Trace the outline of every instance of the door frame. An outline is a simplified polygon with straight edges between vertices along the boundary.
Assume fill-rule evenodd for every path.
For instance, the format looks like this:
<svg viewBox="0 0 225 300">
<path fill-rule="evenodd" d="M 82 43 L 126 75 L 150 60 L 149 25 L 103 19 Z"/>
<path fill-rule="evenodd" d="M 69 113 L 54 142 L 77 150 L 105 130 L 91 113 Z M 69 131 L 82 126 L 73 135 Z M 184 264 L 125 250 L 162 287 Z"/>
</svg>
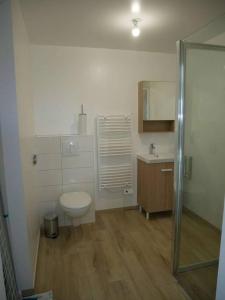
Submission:
<svg viewBox="0 0 225 300">
<path fill-rule="evenodd" d="M 177 106 L 176 113 L 177 117 L 176 119 L 177 123 L 176 130 L 177 134 L 176 147 L 175 173 L 174 180 L 174 199 L 173 223 L 172 256 L 172 273 L 176 276 L 179 271 L 179 259 L 181 227 L 181 223 L 184 185 L 183 179 L 184 169 L 184 130 L 185 108 L 185 90 L 186 68 L 186 59 L 187 49 L 197 49 L 210 50 L 221 51 L 225 52 L 225 46 L 206 44 L 185 42 L 180 40 L 177 43 L 178 67 L 178 77 Z M 195 264 L 182 268 L 181 272 L 187 271 L 191 268 L 195 268 Z M 211 261 L 211 264 L 217 264 L 219 260 Z M 196 267 L 199 267 L 200 265 L 196 263 Z"/>
</svg>

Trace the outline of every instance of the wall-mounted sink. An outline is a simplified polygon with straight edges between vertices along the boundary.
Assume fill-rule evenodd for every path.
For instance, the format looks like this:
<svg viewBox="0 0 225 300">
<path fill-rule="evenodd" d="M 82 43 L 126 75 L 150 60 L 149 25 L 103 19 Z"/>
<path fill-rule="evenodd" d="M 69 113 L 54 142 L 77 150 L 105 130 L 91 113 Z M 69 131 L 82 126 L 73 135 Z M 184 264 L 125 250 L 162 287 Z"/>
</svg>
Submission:
<svg viewBox="0 0 225 300">
<path fill-rule="evenodd" d="M 170 153 L 166 153 L 152 154 L 144 153 L 146 154 L 137 154 L 137 158 L 145 162 L 146 163 L 159 163 L 170 162 L 174 162 L 174 154 Z"/>
</svg>

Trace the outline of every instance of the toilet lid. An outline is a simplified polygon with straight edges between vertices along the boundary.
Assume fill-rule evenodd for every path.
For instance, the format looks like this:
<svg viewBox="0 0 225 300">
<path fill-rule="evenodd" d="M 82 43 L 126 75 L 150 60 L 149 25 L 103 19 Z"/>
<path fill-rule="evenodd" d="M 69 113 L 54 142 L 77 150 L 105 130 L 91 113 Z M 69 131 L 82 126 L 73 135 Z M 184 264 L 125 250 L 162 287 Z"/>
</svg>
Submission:
<svg viewBox="0 0 225 300">
<path fill-rule="evenodd" d="M 90 205 L 91 201 L 91 198 L 89 194 L 85 192 L 72 192 L 68 193 L 64 193 L 60 198 L 60 201 L 61 205 L 67 208 L 81 208 Z"/>
</svg>

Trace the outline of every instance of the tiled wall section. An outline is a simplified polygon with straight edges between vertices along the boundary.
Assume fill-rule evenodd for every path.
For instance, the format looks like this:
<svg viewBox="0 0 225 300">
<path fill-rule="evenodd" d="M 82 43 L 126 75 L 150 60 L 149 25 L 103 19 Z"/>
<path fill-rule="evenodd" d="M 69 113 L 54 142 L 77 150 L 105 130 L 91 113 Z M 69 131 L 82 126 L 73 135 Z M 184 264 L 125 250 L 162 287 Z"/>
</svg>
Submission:
<svg viewBox="0 0 225 300">
<path fill-rule="evenodd" d="M 40 136 L 36 137 L 37 164 L 36 166 L 38 171 L 37 173 L 36 184 L 39 197 L 41 222 L 43 220 L 43 216 L 49 212 L 56 212 L 59 217 L 60 226 L 70 225 L 71 223 L 70 219 L 64 214 L 59 204 L 59 198 L 62 193 L 73 191 L 86 191 L 92 196 L 93 204 L 88 214 L 82 218 L 81 223 L 85 223 L 94 222 L 95 218 L 95 206 L 94 202 L 95 196 L 94 169 L 93 136 L 87 135 L 83 136 L 75 135 L 69 136 Z"/>
</svg>

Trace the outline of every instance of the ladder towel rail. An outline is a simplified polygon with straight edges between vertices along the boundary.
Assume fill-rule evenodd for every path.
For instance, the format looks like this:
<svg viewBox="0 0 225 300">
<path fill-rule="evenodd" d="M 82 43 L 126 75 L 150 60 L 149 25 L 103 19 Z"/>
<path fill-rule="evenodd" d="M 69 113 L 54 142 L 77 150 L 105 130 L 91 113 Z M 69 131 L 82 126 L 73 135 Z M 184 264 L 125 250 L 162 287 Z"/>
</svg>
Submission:
<svg viewBox="0 0 225 300">
<path fill-rule="evenodd" d="M 97 116 L 97 134 L 98 156 L 98 180 L 99 190 L 108 189 L 118 189 L 132 187 L 133 183 L 132 151 L 132 143 L 131 132 L 132 120 L 130 115 L 109 115 L 105 116 Z"/>
</svg>

